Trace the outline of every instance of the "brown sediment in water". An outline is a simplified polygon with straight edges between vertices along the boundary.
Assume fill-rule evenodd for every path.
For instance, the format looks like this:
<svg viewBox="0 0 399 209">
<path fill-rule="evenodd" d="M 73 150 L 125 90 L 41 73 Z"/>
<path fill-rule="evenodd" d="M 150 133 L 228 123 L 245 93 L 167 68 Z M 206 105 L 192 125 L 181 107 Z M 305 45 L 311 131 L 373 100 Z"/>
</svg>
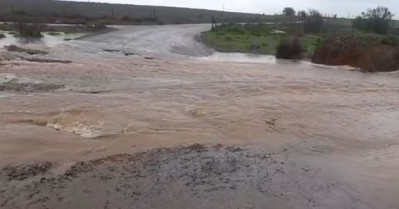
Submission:
<svg viewBox="0 0 399 209">
<path fill-rule="evenodd" d="M 46 205 L 70 208 L 67 196 L 71 195 L 83 204 L 85 200 L 99 207 L 110 207 L 117 208 L 119 203 L 131 206 L 134 201 L 142 203 L 139 208 L 162 207 L 149 201 L 156 199 L 161 203 L 180 197 L 180 205 L 169 205 L 175 207 L 188 203 L 200 206 L 203 201 L 218 197 L 209 207 L 228 202 L 242 204 L 242 208 L 261 205 L 275 201 L 277 206 L 291 206 L 291 200 L 304 208 L 314 207 L 321 208 L 372 208 L 376 205 L 394 209 L 398 202 L 392 195 L 398 192 L 396 164 L 383 156 L 396 156 L 394 151 L 387 152 L 398 145 L 397 112 L 399 86 L 396 74 L 364 74 L 300 63 L 266 64 L 232 63 L 161 57 L 150 60 L 137 56 L 121 56 L 116 58 L 85 57 L 86 60 L 73 60 L 71 64 L 48 63 L 8 62 L 0 67 L 0 75 L 6 77 L 12 74 L 20 81 L 63 86 L 56 91 L 43 91 L 33 88 L 29 91 L 22 89 L 4 90 L 0 94 L 0 164 L 12 166 L 16 164 L 49 161 L 54 162 L 50 170 L 27 178 L 37 183 L 23 182 L 21 188 L 11 188 L 17 183 L 7 180 L 2 183 L 12 189 L 0 193 L 5 209 L 15 201 L 22 207 L 31 202 L 35 208 Z M 84 162 L 70 179 L 59 180 L 76 160 Z M 275 157 L 280 164 L 258 157 L 279 150 Z M 377 176 L 360 172 L 370 170 L 370 165 L 375 165 L 383 175 Z M 39 194 L 27 200 L 21 191 L 28 188 L 27 192 Z M 142 155 L 147 160 L 136 162 L 128 161 L 133 157 Z M 204 144 L 185 148 L 175 148 L 193 143 Z M 238 184 L 237 190 L 233 185 L 225 183 L 226 178 Z M 217 149 L 209 145 L 219 143 L 225 145 Z M 361 173 L 362 181 L 357 181 L 354 173 Z M 338 191 L 349 196 L 350 200 L 338 195 Z M 269 183 L 265 171 L 274 178 Z M 298 187 L 308 188 L 304 185 L 313 185 L 309 189 L 297 190 Z M 227 163 L 237 161 L 238 168 Z M 64 170 L 57 177 L 54 170 Z M 62 181 L 53 187 L 52 181 Z M 338 196 L 329 197 L 330 191 Z M 181 181 L 176 181 L 180 176 L 185 178 Z M 159 193 L 151 193 L 155 187 Z M 307 196 L 311 200 L 304 204 Z M 158 173 L 161 183 L 157 184 Z M 228 145 L 237 148 L 227 149 Z M 386 181 L 393 183 L 387 186 Z"/>
</svg>

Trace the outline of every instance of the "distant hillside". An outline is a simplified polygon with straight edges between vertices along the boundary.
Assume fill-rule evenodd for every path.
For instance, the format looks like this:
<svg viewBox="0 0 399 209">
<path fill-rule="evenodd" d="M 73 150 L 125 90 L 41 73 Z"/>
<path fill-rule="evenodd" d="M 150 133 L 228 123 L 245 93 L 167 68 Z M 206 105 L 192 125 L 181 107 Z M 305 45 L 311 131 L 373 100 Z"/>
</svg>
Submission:
<svg viewBox="0 0 399 209">
<path fill-rule="evenodd" d="M 20 19 L 27 21 L 54 22 L 75 22 L 77 23 L 98 20 L 105 20 L 111 23 L 125 22 L 126 23 L 144 23 L 151 22 L 161 24 L 201 23 L 209 23 L 214 15 L 216 21 L 235 22 L 249 22 L 270 21 L 273 17 L 259 14 L 238 13 L 196 9 L 165 7 L 131 5 L 81 2 L 72 2 L 48 0 L 0 0 L 0 20 L 5 21 L 14 21 Z"/>
</svg>

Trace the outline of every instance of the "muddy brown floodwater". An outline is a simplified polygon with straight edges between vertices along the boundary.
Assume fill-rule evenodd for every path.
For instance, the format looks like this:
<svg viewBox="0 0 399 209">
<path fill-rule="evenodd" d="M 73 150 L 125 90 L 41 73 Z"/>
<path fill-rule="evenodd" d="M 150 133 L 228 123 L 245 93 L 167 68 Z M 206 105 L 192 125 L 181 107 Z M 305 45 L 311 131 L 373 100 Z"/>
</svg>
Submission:
<svg viewBox="0 0 399 209">
<path fill-rule="evenodd" d="M 70 46 L 61 46 L 49 49 L 51 56 L 72 60 L 70 64 L 56 63 L 38 63 L 14 60 L 1 62 L 0 71 L 0 166 L 0 208 L 274 208 L 321 208 L 397 209 L 399 205 L 397 195 L 399 191 L 399 77 L 397 73 L 379 74 L 367 74 L 305 63 L 273 62 L 263 63 L 247 63 L 227 62 L 176 56 L 162 56 L 146 57 L 138 55 L 126 56 L 116 52 L 96 53 L 82 51 Z"/>
</svg>

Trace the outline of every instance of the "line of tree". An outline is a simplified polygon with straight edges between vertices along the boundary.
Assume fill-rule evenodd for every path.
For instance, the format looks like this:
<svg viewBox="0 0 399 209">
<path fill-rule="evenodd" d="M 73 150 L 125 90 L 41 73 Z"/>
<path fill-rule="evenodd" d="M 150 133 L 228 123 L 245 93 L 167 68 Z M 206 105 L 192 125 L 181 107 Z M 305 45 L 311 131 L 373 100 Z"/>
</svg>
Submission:
<svg viewBox="0 0 399 209">
<path fill-rule="evenodd" d="M 374 32 L 380 34 L 387 34 L 390 29 L 392 19 L 395 15 L 386 7 L 380 7 L 382 6 L 373 9 L 369 9 L 365 12 L 362 12 L 353 22 L 353 27 L 357 29 L 369 32 Z M 292 23 L 294 20 L 299 22 L 303 25 L 305 33 L 316 33 L 321 31 L 325 22 L 327 18 L 323 17 L 323 16 L 319 11 L 312 9 L 308 11 L 300 11 L 296 12 L 292 7 L 287 7 L 283 9 L 284 23 L 288 20 Z M 336 15 L 331 18 L 336 20 L 337 16 Z"/>
<path fill-rule="evenodd" d="M 295 17 L 296 13 L 296 11 L 291 7 L 286 7 L 286 9 L 285 7 L 283 11 L 283 15 L 287 20 L 287 18 L 290 19 L 288 20 L 292 22 Z"/>
<path fill-rule="evenodd" d="M 302 24 L 306 33 L 315 33 L 320 32 L 323 26 L 324 20 L 323 16 L 319 11 L 312 9 L 311 8 L 308 12 L 304 11 L 299 11 L 298 13 L 291 7 L 287 7 L 283 9 L 283 12 L 284 20 L 288 20 L 287 19 L 291 22 L 294 20 Z"/>
<path fill-rule="evenodd" d="M 386 34 L 389 32 L 391 21 L 394 15 L 388 8 L 384 7 L 378 7 L 374 9 L 369 9 L 365 12 L 364 12 L 353 21 L 353 27 L 360 30 L 371 32 L 375 32 L 379 34 Z"/>
</svg>

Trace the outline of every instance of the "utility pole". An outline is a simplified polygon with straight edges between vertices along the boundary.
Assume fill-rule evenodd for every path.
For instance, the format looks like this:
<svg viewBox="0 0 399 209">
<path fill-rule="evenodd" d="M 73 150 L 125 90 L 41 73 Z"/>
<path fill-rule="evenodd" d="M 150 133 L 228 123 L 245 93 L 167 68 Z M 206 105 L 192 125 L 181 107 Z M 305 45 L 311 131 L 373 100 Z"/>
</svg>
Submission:
<svg viewBox="0 0 399 209">
<path fill-rule="evenodd" d="M 155 21 L 159 18 L 157 18 L 156 10 L 153 10 L 153 21 Z"/>
<path fill-rule="evenodd" d="M 224 20 L 224 12 L 225 8 L 225 4 L 223 1 L 222 9 L 221 18 L 221 22 L 223 26 Z"/>
<path fill-rule="evenodd" d="M 14 8 L 14 1 L 16 0 L 12 0 L 11 3 L 11 11 L 13 15 L 15 11 Z"/>
<path fill-rule="evenodd" d="M 212 30 L 211 28 L 212 32 L 214 30 L 214 26 L 215 20 L 214 16 L 212 16 L 212 21 L 211 19 L 212 25 Z"/>
</svg>

